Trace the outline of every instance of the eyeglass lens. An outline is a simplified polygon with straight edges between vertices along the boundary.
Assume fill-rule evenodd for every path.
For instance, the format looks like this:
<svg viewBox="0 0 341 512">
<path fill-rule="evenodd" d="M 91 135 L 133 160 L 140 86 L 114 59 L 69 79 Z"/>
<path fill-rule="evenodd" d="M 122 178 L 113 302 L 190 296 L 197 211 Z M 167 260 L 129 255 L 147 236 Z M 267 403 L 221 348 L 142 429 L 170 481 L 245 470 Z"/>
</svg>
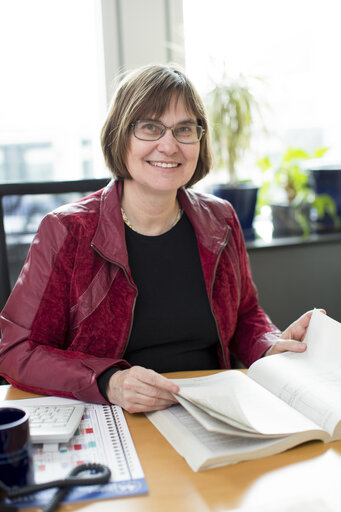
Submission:
<svg viewBox="0 0 341 512">
<path fill-rule="evenodd" d="M 203 133 L 202 127 L 191 123 L 182 123 L 178 124 L 173 127 L 167 127 L 160 122 L 156 121 L 145 121 L 141 120 L 136 122 L 133 126 L 135 136 L 140 139 L 152 141 L 157 140 L 163 136 L 167 128 L 171 129 L 174 136 L 179 142 L 186 143 L 194 143 L 199 141 Z"/>
</svg>

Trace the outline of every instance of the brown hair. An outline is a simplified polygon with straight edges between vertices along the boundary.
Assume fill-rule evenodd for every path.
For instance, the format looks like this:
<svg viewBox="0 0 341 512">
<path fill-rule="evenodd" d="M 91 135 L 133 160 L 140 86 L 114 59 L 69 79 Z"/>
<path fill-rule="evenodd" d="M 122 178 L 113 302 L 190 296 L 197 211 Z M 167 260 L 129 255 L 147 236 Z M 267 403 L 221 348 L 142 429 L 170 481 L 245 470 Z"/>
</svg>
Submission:
<svg viewBox="0 0 341 512">
<path fill-rule="evenodd" d="M 182 71 L 178 67 L 159 65 L 149 65 L 138 69 L 127 75 L 120 83 L 113 98 L 109 112 L 101 133 L 102 148 L 106 163 L 113 175 L 120 179 L 132 179 L 125 163 L 128 148 L 131 123 L 143 118 L 152 114 L 158 117 L 164 113 L 174 95 L 183 99 L 186 109 L 196 117 L 199 124 L 203 126 L 205 133 L 200 142 L 200 150 L 197 165 L 193 176 L 185 187 L 190 187 L 207 175 L 211 166 L 211 153 L 209 140 L 207 116 L 202 100 L 192 84 Z"/>
</svg>

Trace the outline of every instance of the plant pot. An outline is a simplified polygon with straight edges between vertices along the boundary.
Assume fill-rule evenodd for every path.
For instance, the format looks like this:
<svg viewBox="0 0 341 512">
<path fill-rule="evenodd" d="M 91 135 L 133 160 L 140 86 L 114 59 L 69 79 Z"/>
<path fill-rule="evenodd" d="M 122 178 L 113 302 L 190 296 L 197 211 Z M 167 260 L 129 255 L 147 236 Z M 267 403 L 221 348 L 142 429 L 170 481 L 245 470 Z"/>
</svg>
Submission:
<svg viewBox="0 0 341 512">
<path fill-rule="evenodd" d="M 322 166 L 309 169 L 309 180 L 312 188 L 316 194 L 329 194 L 335 202 L 337 209 L 337 214 L 341 219 L 341 165 L 329 166 Z M 340 226 L 335 226 L 334 220 L 327 214 L 321 219 L 320 217 L 317 221 L 317 229 L 319 232 L 328 231 L 340 230 Z"/>
<path fill-rule="evenodd" d="M 220 184 L 214 186 L 212 191 L 214 195 L 230 202 L 234 208 L 239 219 L 243 232 L 245 240 L 251 240 L 255 238 L 255 232 L 253 226 L 253 221 L 257 199 L 258 187 L 253 184 L 247 183 L 241 183 L 234 186 Z"/>
<path fill-rule="evenodd" d="M 297 208 L 291 205 L 279 204 L 271 204 L 272 221 L 273 227 L 273 231 L 272 235 L 274 238 L 296 236 L 303 236 L 303 229 L 297 219 Z M 307 204 L 300 208 L 301 212 L 305 217 L 309 223 L 309 227 L 311 230 L 310 215 L 310 206 Z"/>
</svg>

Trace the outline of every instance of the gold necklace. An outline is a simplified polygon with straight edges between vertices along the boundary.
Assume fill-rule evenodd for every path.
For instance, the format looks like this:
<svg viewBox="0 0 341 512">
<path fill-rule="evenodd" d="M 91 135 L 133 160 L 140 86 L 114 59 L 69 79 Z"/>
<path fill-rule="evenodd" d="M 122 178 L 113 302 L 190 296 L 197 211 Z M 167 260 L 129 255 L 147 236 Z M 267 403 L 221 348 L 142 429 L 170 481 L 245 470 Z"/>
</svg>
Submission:
<svg viewBox="0 0 341 512">
<path fill-rule="evenodd" d="M 139 233 L 134 227 L 129 220 L 123 208 L 121 206 L 121 210 L 122 218 L 124 222 L 129 228 L 138 233 Z M 171 229 L 178 223 L 181 218 L 183 211 L 183 210 L 179 205 L 179 207 L 176 218 L 174 222 L 169 229 Z"/>
</svg>

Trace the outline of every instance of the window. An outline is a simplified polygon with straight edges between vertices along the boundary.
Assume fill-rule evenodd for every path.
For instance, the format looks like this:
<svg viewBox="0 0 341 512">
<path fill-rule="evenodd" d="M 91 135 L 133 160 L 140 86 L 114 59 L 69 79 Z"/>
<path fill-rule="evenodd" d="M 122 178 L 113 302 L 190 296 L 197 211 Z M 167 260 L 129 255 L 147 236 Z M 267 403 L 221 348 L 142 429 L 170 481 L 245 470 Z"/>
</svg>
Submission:
<svg viewBox="0 0 341 512">
<path fill-rule="evenodd" d="M 0 181 L 34 181 L 76 179 L 104 176 L 108 174 L 104 167 L 100 146 L 100 129 L 105 115 L 106 101 L 101 40 L 100 2 L 92 0 L 7 0 L 0 3 L 0 51 L 1 73 L 0 118 Z"/>
<path fill-rule="evenodd" d="M 256 143 L 254 158 L 268 154 L 275 155 L 290 145 L 310 151 L 319 146 L 326 146 L 330 148 L 326 155 L 328 160 L 341 161 L 340 135 L 341 131 L 341 69 L 339 63 L 339 52 L 341 45 L 341 33 L 339 27 L 339 0 L 256 0 L 184 0 L 184 24 L 187 72 L 204 96 L 210 86 L 210 77 L 216 80 L 222 67 L 222 62 L 226 62 L 227 70 L 234 76 L 240 73 L 251 76 L 262 76 L 266 82 L 264 94 L 271 109 L 264 110 L 265 124 L 269 133 Z"/>
</svg>

